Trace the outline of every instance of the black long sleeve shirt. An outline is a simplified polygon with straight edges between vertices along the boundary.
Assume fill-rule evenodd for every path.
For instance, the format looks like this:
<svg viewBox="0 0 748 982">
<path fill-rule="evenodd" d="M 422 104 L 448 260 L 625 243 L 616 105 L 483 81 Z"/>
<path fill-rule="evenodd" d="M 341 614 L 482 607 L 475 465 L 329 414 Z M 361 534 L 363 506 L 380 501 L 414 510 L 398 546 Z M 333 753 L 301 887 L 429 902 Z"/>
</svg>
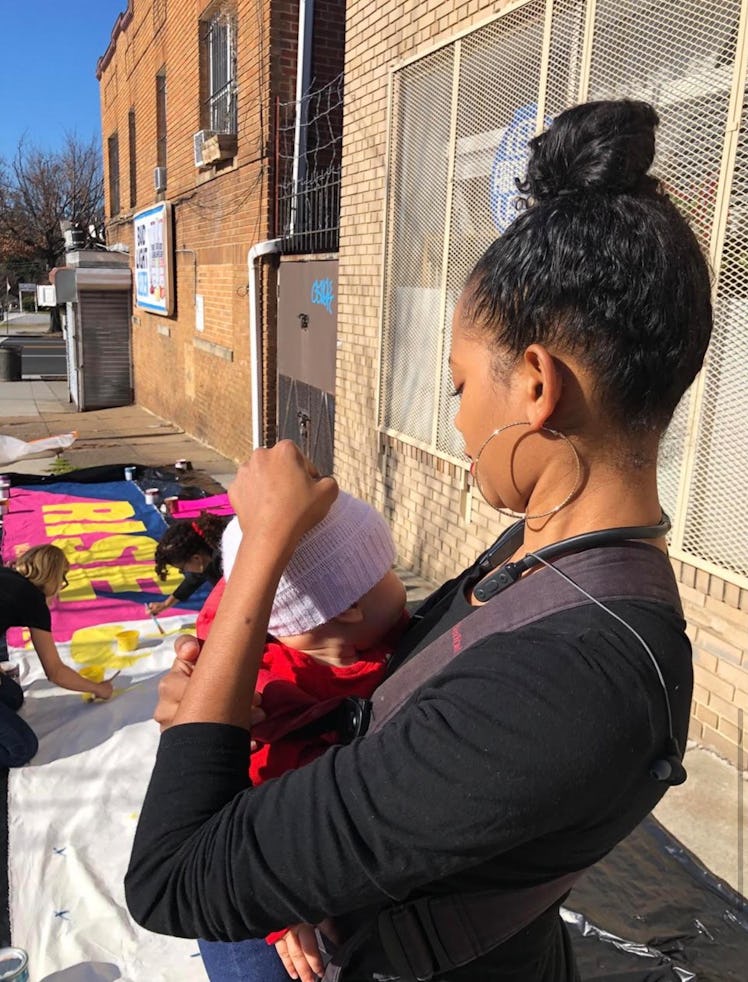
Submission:
<svg viewBox="0 0 748 982">
<path fill-rule="evenodd" d="M 164 732 L 137 833 L 126 883 L 127 904 L 136 920 L 152 931 L 230 941 L 261 935 L 290 923 L 353 913 L 415 896 L 532 884 L 594 863 L 632 830 L 660 799 L 666 786 L 649 778 L 648 765 L 663 750 L 666 728 L 663 694 L 648 656 L 628 630 L 591 604 L 546 618 L 518 631 L 491 636 L 463 652 L 381 729 L 345 747 L 335 748 L 310 765 L 250 790 L 246 774 L 249 733 L 221 724 L 186 724 Z M 464 982 L 571 982 L 578 976 L 556 905 L 526 929 L 478 961 L 438 978 Z M 687 730 L 692 683 L 690 650 L 680 612 L 664 604 L 620 601 L 609 606 L 635 628 L 655 652 L 670 694 L 676 735 L 682 746 Z M 387 970 L 386 957 L 374 946 L 344 978 L 360 982 Z M 440 612 L 433 630 L 446 629 L 465 605 L 458 588 L 456 601 Z"/>
</svg>

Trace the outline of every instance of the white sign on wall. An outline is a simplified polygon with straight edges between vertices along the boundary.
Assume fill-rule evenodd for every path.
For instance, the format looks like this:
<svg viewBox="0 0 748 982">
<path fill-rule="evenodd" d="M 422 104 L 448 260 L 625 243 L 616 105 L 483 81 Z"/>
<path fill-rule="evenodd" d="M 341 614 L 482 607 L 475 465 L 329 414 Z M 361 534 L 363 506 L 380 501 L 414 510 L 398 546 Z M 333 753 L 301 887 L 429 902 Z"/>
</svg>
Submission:
<svg viewBox="0 0 748 982">
<path fill-rule="evenodd" d="M 173 263 L 171 203 L 162 202 L 135 215 L 133 220 L 135 249 L 135 289 L 137 306 L 153 313 L 168 316 L 173 313 L 173 280 L 172 275 Z"/>
</svg>

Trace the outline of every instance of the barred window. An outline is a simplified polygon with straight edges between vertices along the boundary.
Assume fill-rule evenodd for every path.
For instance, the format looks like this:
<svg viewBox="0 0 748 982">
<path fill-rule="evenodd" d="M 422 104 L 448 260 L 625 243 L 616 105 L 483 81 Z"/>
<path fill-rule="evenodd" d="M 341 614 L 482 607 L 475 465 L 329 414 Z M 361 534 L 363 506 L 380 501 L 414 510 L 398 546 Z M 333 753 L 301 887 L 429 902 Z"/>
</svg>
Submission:
<svg viewBox="0 0 748 982">
<path fill-rule="evenodd" d="M 118 214 L 120 210 L 120 184 L 119 161 L 118 133 L 114 133 L 108 139 L 107 144 L 110 215 L 113 216 Z"/>
<path fill-rule="evenodd" d="M 156 161 L 157 167 L 166 167 L 167 163 L 167 86 L 166 69 L 162 68 L 156 75 Z"/>
<path fill-rule="evenodd" d="M 135 208 L 137 201 L 137 161 L 136 138 L 136 122 L 135 109 L 131 108 L 128 113 L 128 144 L 129 166 L 129 203 L 131 208 Z"/>
<path fill-rule="evenodd" d="M 389 124 L 389 166 L 379 411 L 379 428 L 439 456 L 464 463 L 461 442 L 452 425 L 455 411 L 447 371 L 450 320 L 460 291 L 475 261 L 515 215 L 515 178 L 524 174 L 528 139 L 567 106 L 589 99 L 629 97 L 653 102 L 661 118 L 654 171 L 688 217 L 715 271 L 715 330 L 704 370 L 680 405 L 664 441 L 659 473 L 663 504 L 674 519 L 671 554 L 744 586 L 748 585 L 748 513 L 733 506 L 748 497 L 748 473 L 734 464 L 748 458 L 745 357 L 748 353 L 748 109 L 744 108 L 745 68 L 737 46 L 742 2 L 735 0 L 525 0 L 470 33 L 393 70 Z"/>
<path fill-rule="evenodd" d="M 215 133 L 237 134 L 236 42 L 237 26 L 235 12 L 231 7 L 221 6 L 201 22 L 201 49 L 203 102 L 201 116 L 204 126 Z"/>
</svg>

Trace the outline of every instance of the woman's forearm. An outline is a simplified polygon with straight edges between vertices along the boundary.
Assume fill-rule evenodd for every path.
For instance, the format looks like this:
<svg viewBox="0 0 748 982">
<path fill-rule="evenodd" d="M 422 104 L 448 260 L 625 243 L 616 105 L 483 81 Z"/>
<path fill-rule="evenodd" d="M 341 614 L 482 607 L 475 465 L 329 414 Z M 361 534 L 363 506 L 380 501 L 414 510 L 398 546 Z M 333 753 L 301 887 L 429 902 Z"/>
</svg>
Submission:
<svg viewBox="0 0 748 982">
<path fill-rule="evenodd" d="M 239 549 L 230 580 L 227 584 L 208 638 L 174 720 L 174 724 L 201 722 L 225 723 L 249 729 L 253 692 L 265 642 L 272 603 L 281 574 L 293 551 L 294 542 L 280 540 L 272 534 L 255 533 L 250 537 L 245 536 Z"/>
</svg>

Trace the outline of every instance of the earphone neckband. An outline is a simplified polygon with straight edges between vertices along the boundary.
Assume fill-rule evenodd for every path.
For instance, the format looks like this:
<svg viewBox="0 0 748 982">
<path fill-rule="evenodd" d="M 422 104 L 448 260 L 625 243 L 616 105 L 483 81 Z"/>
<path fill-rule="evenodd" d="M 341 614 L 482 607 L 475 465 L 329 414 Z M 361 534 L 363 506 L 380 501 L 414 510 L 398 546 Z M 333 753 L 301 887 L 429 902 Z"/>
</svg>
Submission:
<svg viewBox="0 0 748 982">
<path fill-rule="evenodd" d="M 524 525 L 522 520 L 511 526 L 483 556 L 477 565 L 480 572 L 488 572 L 473 589 L 474 596 L 481 602 L 485 602 L 514 583 L 526 572 L 561 555 L 629 540 L 662 538 L 670 531 L 671 523 L 667 515 L 663 512 L 658 524 L 611 528 L 580 534 L 540 548 L 534 553 L 527 553 L 521 560 L 504 564 L 497 569 L 492 562 L 502 551 L 502 547 L 514 541 L 522 532 Z"/>
</svg>

